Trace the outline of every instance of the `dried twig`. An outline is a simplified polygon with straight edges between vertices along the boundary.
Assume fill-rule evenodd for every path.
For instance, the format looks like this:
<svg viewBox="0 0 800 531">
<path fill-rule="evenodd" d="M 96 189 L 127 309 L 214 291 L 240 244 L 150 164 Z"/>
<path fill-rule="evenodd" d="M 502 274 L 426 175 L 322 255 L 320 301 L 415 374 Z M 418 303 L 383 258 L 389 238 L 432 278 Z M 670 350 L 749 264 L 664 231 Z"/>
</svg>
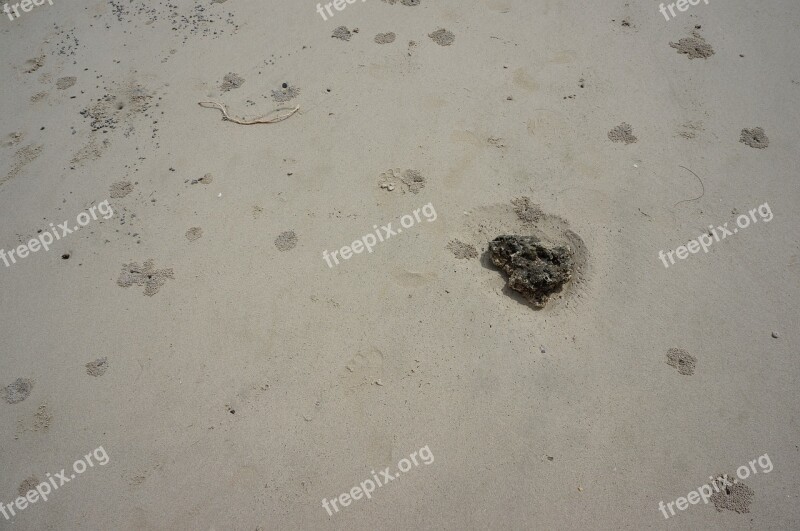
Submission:
<svg viewBox="0 0 800 531">
<path fill-rule="evenodd" d="M 251 120 L 243 120 L 230 116 L 227 112 L 226 106 L 224 104 L 214 101 L 202 101 L 197 103 L 202 107 L 219 109 L 223 114 L 223 119 L 242 125 L 265 124 L 276 123 L 287 119 L 299 110 L 299 105 L 294 108 L 288 114 L 274 118 L 269 119 L 264 117 Z"/>
<path fill-rule="evenodd" d="M 684 202 L 694 201 L 699 199 L 703 197 L 705 192 L 703 183 L 699 176 L 697 176 L 697 174 L 691 170 L 683 166 L 679 166 L 679 167 L 688 171 L 694 175 L 698 180 L 700 183 L 702 188 L 702 192 L 701 195 L 695 198 L 683 200 L 678 202 L 674 205 L 673 204 L 673 208 L 679 204 L 680 204 Z"/>
</svg>

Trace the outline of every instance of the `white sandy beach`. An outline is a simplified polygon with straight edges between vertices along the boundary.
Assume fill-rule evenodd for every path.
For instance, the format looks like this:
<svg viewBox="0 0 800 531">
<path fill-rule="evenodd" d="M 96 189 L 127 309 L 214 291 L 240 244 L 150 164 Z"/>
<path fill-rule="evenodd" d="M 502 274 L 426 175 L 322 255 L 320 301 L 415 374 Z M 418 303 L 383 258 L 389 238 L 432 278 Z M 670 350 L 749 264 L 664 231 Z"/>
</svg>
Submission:
<svg viewBox="0 0 800 531">
<path fill-rule="evenodd" d="M 656 2 L 532 0 L 355 1 L 329 13 L 312 2 L 245 1 L 57 0 L 0 15 L 0 250 L 0 332 L 0 529 L 180 530 L 391 529 L 799 529 L 800 220 L 797 160 L 800 134 L 800 4 L 792 0 L 699 2 L 667 20 Z M 571 278 L 537 310 L 492 262 L 491 241 L 502 235 L 538 236 L 544 246 L 569 249 Z M 699 501 L 690 493 L 743 466 L 747 476 Z M 275 123 L 237 124 L 204 100 L 218 102 L 237 120 L 276 119 Z"/>
</svg>

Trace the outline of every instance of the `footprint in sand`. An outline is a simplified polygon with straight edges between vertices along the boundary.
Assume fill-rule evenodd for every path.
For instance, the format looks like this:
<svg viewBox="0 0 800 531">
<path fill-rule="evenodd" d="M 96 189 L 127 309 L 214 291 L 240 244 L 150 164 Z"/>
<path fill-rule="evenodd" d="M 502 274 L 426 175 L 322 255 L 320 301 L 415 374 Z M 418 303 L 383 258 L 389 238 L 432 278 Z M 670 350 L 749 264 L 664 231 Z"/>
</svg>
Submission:
<svg viewBox="0 0 800 531">
<path fill-rule="evenodd" d="M 349 392 L 362 386 L 374 384 L 380 380 L 382 385 L 383 367 L 383 353 L 378 349 L 373 347 L 366 351 L 359 352 L 350 359 L 345 366 L 345 370 L 340 378 L 345 387 Z"/>
</svg>

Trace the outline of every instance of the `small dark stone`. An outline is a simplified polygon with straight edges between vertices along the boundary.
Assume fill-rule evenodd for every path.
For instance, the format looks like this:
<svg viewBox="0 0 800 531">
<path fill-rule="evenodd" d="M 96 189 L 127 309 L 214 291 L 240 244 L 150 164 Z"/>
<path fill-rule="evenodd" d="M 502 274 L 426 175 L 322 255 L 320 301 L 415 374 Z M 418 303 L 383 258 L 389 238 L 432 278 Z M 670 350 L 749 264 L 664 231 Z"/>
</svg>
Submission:
<svg viewBox="0 0 800 531">
<path fill-rule="evenodd" d="M 288 84 L 287 83 L 283 83 L 282 86 L 283 90 L 284 89 L 288 88 Z"/>
<path fill-rule="evenodd" d="M 544 306 L 552 294 L 560 291 L 565 283 L 572 279 L 573 261 L 570 249 L 562 246 L 550 248 L 542 244 L 537 237 L 529 236 L 518 236 L 504 235 L 496 238 L 489 243 L 490 256 L 494 265 L 500 267 L 508 276 L 508 286 L 519 292 L 533 305 L 540 308 Z"/>
</svg>

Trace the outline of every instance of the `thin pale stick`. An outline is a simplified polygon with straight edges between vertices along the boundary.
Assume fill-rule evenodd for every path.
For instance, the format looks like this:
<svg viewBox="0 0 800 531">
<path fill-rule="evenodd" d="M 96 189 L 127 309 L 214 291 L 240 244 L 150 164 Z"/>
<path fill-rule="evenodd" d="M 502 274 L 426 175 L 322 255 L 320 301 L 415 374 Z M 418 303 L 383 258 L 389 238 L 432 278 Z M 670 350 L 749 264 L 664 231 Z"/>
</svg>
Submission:
<svg viewBox="0 0 800 531">
<path fill-rule="evenodd" d="M 242 125 L 265 124 L 277 123 L 286 119 L 293 115 L 293 114 L 299 110 L 299 105 L 294 108 L 288 114 L 271 119 L 263 118 L 258 118 L 254 120 L 243 120 L 233 117 L 228 114 L 226 106 L 224 104 L 214 101 L 202 101 L 197 103 L 202 107 L 209 108 L 218 108 L 223 114 L 223 119 Z"/>
</svg>

